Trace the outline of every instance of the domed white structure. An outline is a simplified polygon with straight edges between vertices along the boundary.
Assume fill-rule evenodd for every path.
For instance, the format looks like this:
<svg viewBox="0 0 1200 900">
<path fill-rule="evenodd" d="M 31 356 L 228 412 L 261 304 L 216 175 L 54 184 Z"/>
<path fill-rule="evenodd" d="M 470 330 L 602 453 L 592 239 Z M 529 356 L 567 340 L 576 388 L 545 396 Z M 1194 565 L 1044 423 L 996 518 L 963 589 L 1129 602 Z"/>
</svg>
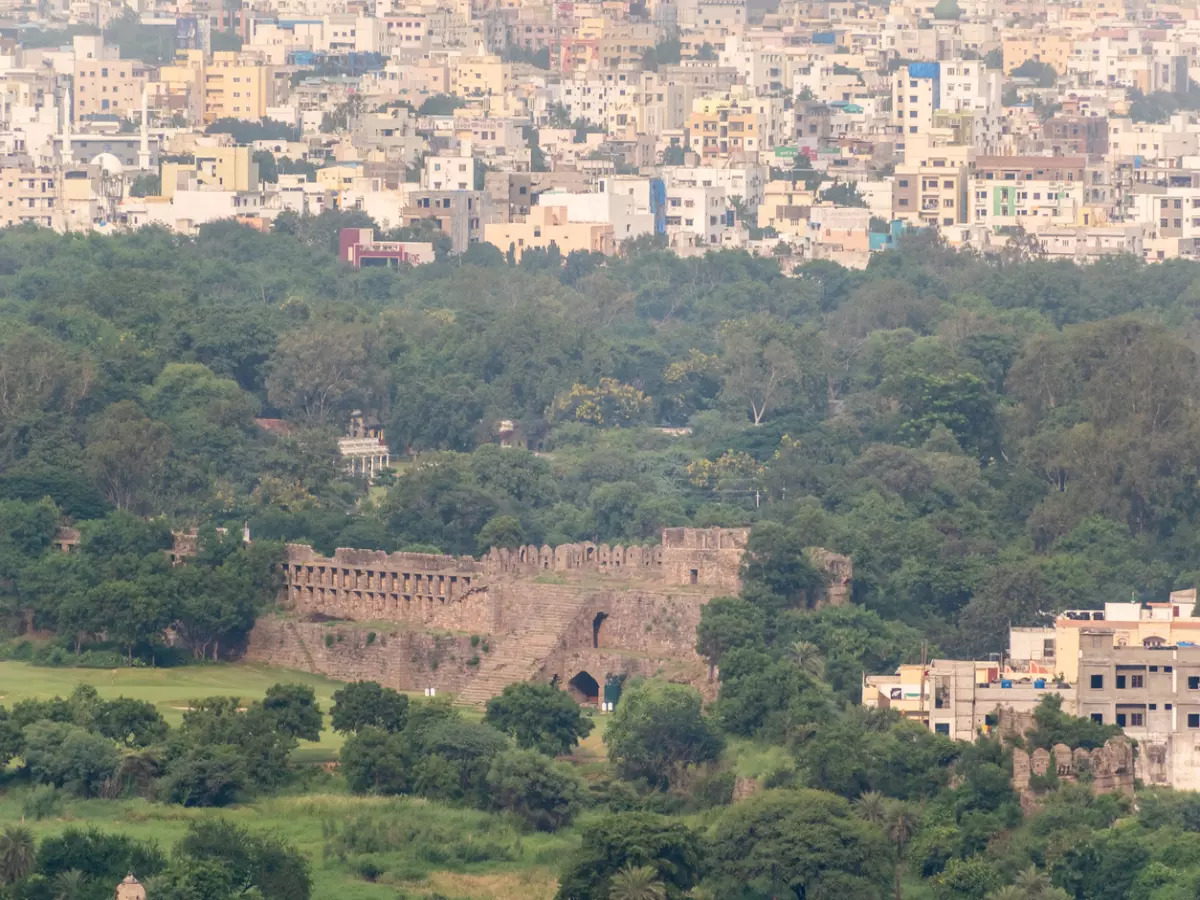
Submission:
<svg viewBox="0 0 1200 900">
<path fill-rule="evenodd" d="M 99 166 L 105 175 L 116 176 L 120 176 L 124 174 L 124 165 L 113 153 L 103 152 L 96 156 L 90 161 L 90 165 Z"/>
</svg>

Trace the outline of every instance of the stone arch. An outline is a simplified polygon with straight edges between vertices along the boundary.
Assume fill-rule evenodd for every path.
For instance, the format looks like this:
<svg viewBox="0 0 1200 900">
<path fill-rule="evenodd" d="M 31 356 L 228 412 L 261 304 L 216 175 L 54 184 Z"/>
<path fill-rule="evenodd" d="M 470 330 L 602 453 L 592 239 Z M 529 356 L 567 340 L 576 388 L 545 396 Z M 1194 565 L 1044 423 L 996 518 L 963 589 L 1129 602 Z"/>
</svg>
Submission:
<svg viewBox="0 0 1200 900">
<path fill-rule="evenodd" d="M 527 549 L 525 546 L 521 546 L 519 553 L 519 560 L 521 564 L 526 563 L 527 559 Z"/>
<path fill-rule="evenodd" d="M 598 703 L 600 695 L 600 683 L 585 670 L 582 670 L 568 681 L 568 691 L 579 703 Z"/>
<path fill-rule="evenodd" d="M 602 626 L 609 616 L 607 612 L 603 611 L 599 611 L 594 617 L 592 621 L 592 629 L 593 649 L 599 649 L 599 638 Z"/>
<path fill-rule="evenodd" d="M 596 548 L 594 544 L 589 543 L 584 546 L 583 562 L 590 565 L 596 560 Z"/>
</svg>

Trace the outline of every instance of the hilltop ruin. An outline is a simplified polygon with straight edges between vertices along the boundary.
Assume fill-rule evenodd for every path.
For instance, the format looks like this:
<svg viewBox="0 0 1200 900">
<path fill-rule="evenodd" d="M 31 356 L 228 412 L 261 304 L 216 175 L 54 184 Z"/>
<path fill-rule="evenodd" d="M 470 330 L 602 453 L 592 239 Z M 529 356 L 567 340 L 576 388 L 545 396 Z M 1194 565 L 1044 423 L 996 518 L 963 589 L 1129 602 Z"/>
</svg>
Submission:
<svg viewBox="0 0 1200 900">
<path fill-rule="evenodd" d="M 706 665 L 694 648 L 701 607 L 712 597 L 736 593 L 749 528 L 667 528 L 658 546 L 614 546 L 588 543 L 493 550 L 482 558 L 342 549 L 325 558 L 306 545 L 289 545 L 279 614 L 261 618 L 247 641 L 246 658 L 347 679 L 369 679 L 404 690 L 430 689 L 455 694 L 464 701 L 482 703 L 512 682 L 535 679 L 561 684 L 582 701 L 595 701 L 609 676 L 656 675 L 711 690 Z M 812 555 L 829 575 L 829 588 L 814 606 L 847 603 L 853 571 L 850 558 L 816 548 Z"/>
</svg>

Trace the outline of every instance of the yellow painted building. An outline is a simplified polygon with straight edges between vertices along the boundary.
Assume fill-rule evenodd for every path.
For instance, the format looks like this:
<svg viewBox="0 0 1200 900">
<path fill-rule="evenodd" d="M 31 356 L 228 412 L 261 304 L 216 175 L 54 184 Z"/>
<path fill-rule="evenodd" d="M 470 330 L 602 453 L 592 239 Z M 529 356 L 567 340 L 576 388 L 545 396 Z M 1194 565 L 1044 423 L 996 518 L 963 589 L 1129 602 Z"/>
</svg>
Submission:
<svg viewBox="0 0 1200 900">
<path fill-rule="evenodd" d="M 512 66 L 504 61 L 498 56 L 480 56 L 461 59 L 454 64 L 451 71 L 451 92 L 456 96 L 467 98 L 490 96 L 503 96 L 512 89 Z"/>
<path fill-rule="evenodd" d="M 199 147 L 194 152 L 194 162 L 163 162 L 161 169 L 161 195 L 168 199 L 173 197 L 177 189 L 202 189 L 245 192 L 257 190 L 259 185 L 258 166 L 253 160 L 251 147 Z"/>
<path fill-rule="evenodd" d="M 531 248 L 547 248 L 554 242 L 564 256 L 576 250 L 612 254 L 616 250 L 613 225 L 609 223 L 587 222 L 569 222 L 566 207 L 546 206 L 534 206 L 522 222 L 485 224 L 484 240 L 506 253 L 511 247 L 518 262 L 524 251 Z"/>
<path fill-rule="evenodd" d="M 199 123 L 202 119 L 204 108 L 204 96 L 203 85 L 205 64 L 202 50 L 177 51 L 175 64 L 160 67 L 157 87 L 158 95 L 156 107 L 182 113 L 191 123 Z"/>
<path fill-rule="evenodd" d="M 726 96 L 704 98 L 695 102 L 693 110 L 685 120 L 685 131 L 688 148 L 700 154 L 702 165 L 704 160 L 732 156 L 743 156 L 757 153 L 762 149 L 761 142 L 762 123 L 759 115 L 750 108 L 747 102 Z"/>
<path fill-rule="evenodd" d="M 1003 59 L 1005 72 L 1010 73 L 1028 60 L 1032 60 L 1049 64 L 1061 75 L 1067 72 L 1074 43 L 1072 37 L 1068 34 L 1034 30 L 1023 30 L 1018 34 L 1003 38 Z"/>
<path fill-rule="evenodd" d="M 271 101 L 271 87 L 274 74 L 272 67 L 233 51 L 216 51 L 208 60 L 200 50 L 187 50 L 178 54 L 175 64 L 162 67 L 159 79 L 169 97 L 187 97 L 187 108 L 191 117 L 207 124 L 222 118 L 257 120 L 265 116 Z"/>
<path fill-rule="evenodd" d="M 640 65 L 646 52 L 654 47 L 658 38 L 657 27 L 651 24 L 623 21 L 605 16 L 591 16 L 581 18 L 573 33 L 561 42 L 561 67 L 563 71 L 592 70 L 608 71 Z"/>
<path fill-rule="evenodd" d="M 1055 666 L 1064 679 L 1073 684 L 1079 679 L 1080 635 L 1086 631 L 1112 631 L 1115 646 L 1143 647 L 1189 645 L 1200 646 L 1200 618 L 1193 616 L 1197 593 L 1194 589 L 1172 592 L 1168 601 L 1143 605 L 1139 603 L 1106 603 L 1103 610 L 1069 610 L 1057 617 L 1055 623 Z"/>
<path fill-rule="evenodd" d="M 255 120 L 263 118 L 271 101 L 270 92 L 273 75 L 272 68 L 255 60 L 243 59 L 240 54 L 230 51 L 214 52 L 205 73 L 204 112 L 204 122 L 211 122 L 223 118 L 233 118 Z"/>
<path fill-rule="evenodd" d="M 363 176 L 363 170 L 361 164 L 355 163 L 338 163 L 331 165 L 326 165 L 316 170 L 315 177 L 315 182 L 323 188 L 329 191 L 339 192 L 350 190 L 353 186 L 354 180 Z"/>
</svg>

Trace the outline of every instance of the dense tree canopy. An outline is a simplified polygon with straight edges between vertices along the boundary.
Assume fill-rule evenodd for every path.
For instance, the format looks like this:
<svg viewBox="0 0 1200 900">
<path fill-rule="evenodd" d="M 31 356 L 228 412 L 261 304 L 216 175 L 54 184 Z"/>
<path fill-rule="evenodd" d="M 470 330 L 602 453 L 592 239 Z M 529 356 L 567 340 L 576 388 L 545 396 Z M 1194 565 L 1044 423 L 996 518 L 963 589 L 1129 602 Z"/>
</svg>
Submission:
<svg viewBox="0 0 1200 900">
<path fill-rule="evenodd" d="M 727 251 L 687 260 L 647 247 L 617 259 L 528 254 L 518 266 L 478 249 L 456 260 L 398 272 L 345 269 L 333 255 L 340 226 L 369 224 L 361 212 L 282 217 L 272 234 L 215 222 L 190 239 L 151 229 L 120 237 L 62 237 L 27 228 L 0 232 L 0 500 L 53 501 L 62 515 L 93 520 L 114 507 L 186 524 L 216 522 L 272 540 L 475 553 L 491 543 L 653 540 L 664 525 L 761 523 L 749 574 L 762 593 L 748 596 L 771 622 L 816 595 L 812 574 L 788 546 L 824 546 L 854 557 L 854 600 L 890 619 L 918 626 L 947 653 L 998 650 L 998 623 L 1034 624 L 1063 607 L 1158 593 L 1189 581 L 1196 514 L 1197 381 L 1189 313 L 1200 288 L 1194 263 L 998 261 L 952 253 L 927 237 L 911 237 L 858 272 L 815 261 L 784 277 L 775 261 Z M 338 469 L 334 439 L 355 407 L 380 417 L 396 458 L 415 453 L 423 462 L 383 481 L 387 494 L 363 503 L 362 487 Z M 144 593 L 124 576 L 85 586 L 76 609 L 145 605 Z M 233 598 L 211 622 L 197 612 L 190 624 L 210 654 L 245 618 Z M 495 448 L 497 422 L 507 419 L 541 456 Z M 9 604 L 13 612 L 56 625 L 57 616 Z M 671 437 L 647 425 L 691 426 L 691 435 Z M 287 420 L 288 428 L 263 429 L 254 417 Z"/>
</svg>

